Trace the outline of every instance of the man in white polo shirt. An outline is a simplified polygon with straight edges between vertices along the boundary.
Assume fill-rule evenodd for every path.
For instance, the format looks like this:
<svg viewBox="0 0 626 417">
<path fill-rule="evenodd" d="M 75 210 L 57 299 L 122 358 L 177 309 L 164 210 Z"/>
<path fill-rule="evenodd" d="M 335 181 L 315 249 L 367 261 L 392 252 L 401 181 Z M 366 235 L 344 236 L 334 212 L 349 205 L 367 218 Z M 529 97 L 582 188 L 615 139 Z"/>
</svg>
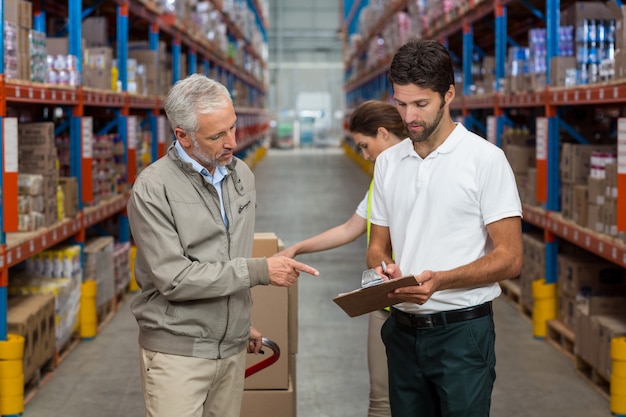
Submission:
<svg viewBox="0 0 626 417">
<path fill-rule="evenodd" d="M 371 239 L 367 254 L 368 266 L 380 269 L 381 262 L 387 262 L 387 271 L 393 278 L 410 274 L 415 275 L 417 285 L 394 291 L 393 295 L 405 301 L 392 309 L 392 314 L 383 327 L 382 336 L 387 349 L 391 408 L 393 416 L 448 417 L 488 417 L 495 375 L 494 328 L 491 301 L 501 293 L 498 281 L 515 277 L 520 273 L 522 260 L 521 205 L 513 173 L 502 150 L 452 120 L 449 107 L 455 96 L 453 64 L 446 49 L 436 41 L 413 40 L 401 47 L 392 60 L 388 76 L 393 88 L 395 102 L 409 133 L 409 138 L 378 156 L 375 169 L 371 221 Z"/>
</svg>

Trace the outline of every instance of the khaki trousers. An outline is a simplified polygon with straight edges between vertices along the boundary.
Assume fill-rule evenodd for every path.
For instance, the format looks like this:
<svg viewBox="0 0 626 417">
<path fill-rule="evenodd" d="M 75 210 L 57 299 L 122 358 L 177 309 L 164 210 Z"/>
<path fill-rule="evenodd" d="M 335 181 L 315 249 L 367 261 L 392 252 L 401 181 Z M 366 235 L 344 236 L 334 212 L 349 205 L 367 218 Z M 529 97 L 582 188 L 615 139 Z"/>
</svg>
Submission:
<svg viewBox="0 0 626 417">
<path fill-rule="evenodd" d="M 381 328 L 391 313 L 383 310 L 377 310 L 369 314 L 368 341 L 368 363 L 370 382 L 368 417 L 391 417 L 389 399 L 388 374 L 386 350 L 381 337 Z"/>
<path fill-rule="evenodd" d="M 239 417 L 243 394 L 246 350 L 232 357 L 214 360 L 153 352 L 140 347 L 140 356 L 143 391 L 147 417 Z"/>
</svg>

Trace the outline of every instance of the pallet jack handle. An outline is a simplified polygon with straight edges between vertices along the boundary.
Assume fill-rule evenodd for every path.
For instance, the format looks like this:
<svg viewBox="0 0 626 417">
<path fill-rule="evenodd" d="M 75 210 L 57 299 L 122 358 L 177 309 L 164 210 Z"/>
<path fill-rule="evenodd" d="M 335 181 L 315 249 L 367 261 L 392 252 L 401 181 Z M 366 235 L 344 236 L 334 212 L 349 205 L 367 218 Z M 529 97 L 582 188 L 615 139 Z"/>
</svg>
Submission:
<svg viewBox="0 0 626 417">
<path fill-rule="evenodd" d="M 262 345 L 272 350 L 272 355 L 249 367 L 245 371 L 245 378 L 246 378 L 268 367 L 278 361 L 280 354 L 280 349 L 278 345 L 273 341 L 266 338 L 262 338 Z M 265 354 L 265 350 L 261 350 L 260 353 Z"/>
</svg>

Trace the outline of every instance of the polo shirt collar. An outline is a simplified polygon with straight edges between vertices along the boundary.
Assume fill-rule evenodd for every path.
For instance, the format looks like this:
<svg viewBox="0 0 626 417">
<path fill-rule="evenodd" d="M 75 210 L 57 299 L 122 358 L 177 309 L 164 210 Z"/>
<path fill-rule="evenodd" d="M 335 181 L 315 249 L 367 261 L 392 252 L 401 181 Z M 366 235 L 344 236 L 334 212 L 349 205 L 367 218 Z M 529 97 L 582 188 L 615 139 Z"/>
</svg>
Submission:
<svg viewBox="0 0 626 417">
<path fill-rule="evenodd" d="M 467 129 L 460 123 L 456 123 L 456 126 L 450 134 L 439 147 L 438 147 L 430 154 L 446 153 L 451 153 L 454 149 L 460 142 L 467 131 Z M 402 157 L 403 159 L 410 156 L 415 156 L 419 157 L 414 149 L 412 140 L 408 138 L 398 145 L 403 147 L 403 153 Z"/>
</svg>

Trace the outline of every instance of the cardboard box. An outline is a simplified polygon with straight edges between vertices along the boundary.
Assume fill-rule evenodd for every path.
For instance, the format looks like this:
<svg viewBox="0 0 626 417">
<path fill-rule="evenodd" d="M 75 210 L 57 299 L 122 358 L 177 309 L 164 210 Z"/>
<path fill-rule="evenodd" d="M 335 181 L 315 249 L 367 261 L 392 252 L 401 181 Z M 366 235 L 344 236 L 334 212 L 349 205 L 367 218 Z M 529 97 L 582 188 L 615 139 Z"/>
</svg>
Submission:
<svg viewBox="0 0 626 417">
<path fill-rule="evenodd" d="M 598 324 L 592 317 L 602 315 L 626 315 L 626 298 L 622 297 L 600 297 L 590 296 L 584 302 L 576 307 L 576 317 L 575 340 L 574 350 L 576 354 L 593 367 L 597 369 L 597 356 L 598 344 L 597 336 L 598 332 L 597 328 Z"/>
<path fill-rule="evenodd" d="M 33 14 L 31 1 L 19 0 L 18 8 L 19 18 L 19 25 L 23 27 L 23 28 L 32 29 L 32 18 Z M 6 0 L 5 3 L 6 5 Z"/>
<path fill-rule="evenodd" d="M 280 390 L 244 390 L 242 405 L 240 417 L 296 417 L 296 402 L 295 377 L 291 377 L 289 381 L 288 388 Z"/>
<path fill-rule="evenodd" d="M 46 49 L 48 55 L 69 55 L 69 46 L 67 37 L 62 37 L 58 38 L 48 37 L 46 40 Z"/>
<path fill-rule="evenodd" d="M 551 58 L 550 63 L 550 85 L 555 87 L 560 86 L 566 86 L 568 83 L 568 72 L 576 69 L 576 57 L 563 57 L 557 56 Z"/>
<path fill-rule="evenodd" d="M 297 350 L 297 283 L 288 288 L 269 286 L 257 286 L 251 289 L 253 302 L 252 317 L 252 325 L 266 337 L 277 343 L 281 351 L 279 360 L 267 368 L 247 378 L 244 385 L 245 390 L 267 390 L 272 389 L 285 390 L 289 389 L 289 356 L 293 350 Z M 269 257 L 278 252 L 280 243 L 275 233 L 255 233 L 252 255 L 254 257 Z M 264 359 L 263 355 L 248 355 L 246 364 L 247 368 Z"/>
<path fill-rule="evenodd" d="M 561 186 L 561 213 L 564 218 L 569 219 L 573 219 L 573 190 L 574 186 L 573 184 L 563 183 Z"/>
<path fill-rule="evenodd" d="M 83 20 L 82 25 L 82 36 L 85 42 L 88 47 L 99 47 L 108 45 L 108 39 L 107 18 L 103 16 L 97 16 L 93 17 L 89 17 Z"/>
<path fill-rule="evenodd" d="M 287 289 L 269 286 L 257 286 L 252 289 L 253 306 L 252 313 L 252 325 L 261 332 L 263 336 L 275 342 L 281 351 L 278 361 L 261 371 L 245 379 L 244 389 L 287 389 L 289 369 L 288 364 L 289 343 L 288 330 L 288 298 Z M 258 362 L 262 361 L 267 356 L 249 354 L 246 358 L 246 369 Z"/>
<path fill-rule="evenodd" d="M 575 27 L 582 21 L 586 19 L 605 19 L 610 20 L 616 18 L 604 2 L 594 2 L 590 1 L 588 2 L 574 2 L 572 5 L 561 11 L 560 18 L 560 25 L 563 26 L 571 25 Z"/>
<path fill-rule="evenodd" d="M 615 21 L 615 50 L 622 50 L 626 45 L 626 31 L 624 27 L 624 16 L 626 16 L 626 5 L 618 6 L 616 2 L 612 1 L 609 1 L 605 3 L 610 10 L 613 16 L 612 19 L 616 20 Z"/>
<path fill-rule="evenodd" d="M 536 164 L 535 160 L 536 156 L 535 149 L 531 147 L 516 145 L 506 145 L 503 150 L 509 162 L 514 173 L 519 174 L 525 174 L 530 167 L 534 167 Z"/>
<path fill-rule="evenodd" d="M 558 281 L 559 290 L 565 295 L 573 297 L 580 295 L 584 296 L 604 294 L 609 295 L 626 294 L 626 277 L 624 269 L 612 263 L 598 259 L 582 259 L 578 256 L 561 254 L 557 255 Z"/>
<path fill-rule="evenodd" d="M 45 295 L 34 295 L 11 297 L 8 300 L 7 324 L 9 333 L 22 335 L 25 339 L 25 344 L 23 362 L 23 370 L 25 381 L 30 380 L 43 365 L 54 367 L 54 356 L 56 351 L 55 336 L 55 300 L 52 294 Z"/>
<path fill-rule="evenodd" d="M 588 207 L 588 222 L 587 227 L 597 232 L 602 233 L 604 228 L 602 220 L 603 218 L 603 206 L 598 205 L 590 203 Z"/>
<path fill-rule="evenodd" d="M 589 203 L 600 205 L 605 204 L 606 182 L 604 178 L 597 178 L 589 177 L 587 182 L 588 194 Z"/>
<path fill-rule="evenodd" d="M 588 218 L 588 189 L 587 185 L 582 185 L 578 184 L 574 186 L 573 197 L 573 220 L 578 224 L 582 226 L 587 226 Z"/>
<path fill-rule="evenodd" d="M 591 152 L 595 151 L 606 152 L 611 152 L 615 153 L 616 150 L 615 145 L 588 145 L 569 143 L 563 143 L 561 150 L 560 174 L 562 182 L 569 183 L 586 184 L 590 173 Z"/>
<path fill-rule="evenodd" d="M 17 25 L 21 24 L 20 23 L 19 14 L 19 0 L 4 0 L 3 4 L 4 6 L 4 20 L 11 22 Z"/>
<path fill-rule="evenodd" d="M 74 218 L 78 210 L 78 185 L 76 177 L 59 177 L 59 185 L 63 191 L 64 199 L 63 201 L 64 205 L 64 213 L 66 218 Z"/>
<path fill-rule="evenodd" d="M 592 336 L 596 342 L 597 347 L 595 352 L 596 368 L 599 373 L 605 380 L 610 381 L 612 364 L 611 351 L 611 339 L 626 335 L 626 315 L 599 315 L 593 317 L 592 328 L 594 332 Z"/>
</svg>

